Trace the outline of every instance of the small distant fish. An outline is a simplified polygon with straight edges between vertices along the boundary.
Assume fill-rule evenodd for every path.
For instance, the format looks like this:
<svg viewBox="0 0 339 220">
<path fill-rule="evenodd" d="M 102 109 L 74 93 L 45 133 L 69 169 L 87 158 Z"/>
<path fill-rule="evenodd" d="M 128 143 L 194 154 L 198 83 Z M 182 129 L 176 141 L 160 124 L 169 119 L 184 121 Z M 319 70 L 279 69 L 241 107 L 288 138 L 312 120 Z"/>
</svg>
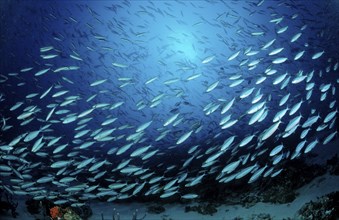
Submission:
<svg viewBox="0 0 339 220">
<path fill-rule="evenodd" d="M 45 68 L 47 69 L 43 69 L 39 71 L 36 73 L 35 72 L 35 76 L 40 76 L 46 73 L 51 69 L 49 68 Z"/>
<path fill-rule="evenodd" d="M 206 90 L 207 93 L 212 91 L 213 90 L 218 86 L 219 82 L 220 81 L 217 81 L 213 83 L 209 86 L 208 87 Z"/>
<path fill-rule="evenodd" d="M 183 135 L 177 140 L 176 144 L 178 145 L 182 143 L 188 139 L 190 137 L 193 132 L 192 130 L 188 132 Z"/>
<path fill-rule="evenodd" d="M 108 80 L 106 79 L 102 79 L 104 80 L 98 80 L 90 84 L 91 87 L 93 87 L 104 83 Z"/>
<path fill-rule="evenodd" d="M 210 57 L 206 57 L 202 62 L 202 64 L 206 64 L 212 61 L 215 57 L 216 56 L 208 56 Z"/>
<path fill-rule="evenodd" d="M 228 61 L 230 61 L 236 58 L 236 56 L 237 58 L 240 53 L 240 51 L 237 51 L 237 52 L 231 55 L 228 59 Z"/>
<path fill-rule="evenodd" d="M 126 68 L 129 66 L 126 65 L 114 62 L 111 64 L 116 67 L 122 68 Z"/>
<path fill-rule="evenodd" d="M 285 57 L 279 57 L 281 58 L 277 58 L 272 61 L 273 64 L 279 64 L 283 63 L 288 59 Z"/>
<path fill-rule="evenodd" d="M 312 56 L 312 60 L 314 60 L 320 58 L 325 52 L 326 51 L 321 51 L 316 53 Z"/>
</svg>

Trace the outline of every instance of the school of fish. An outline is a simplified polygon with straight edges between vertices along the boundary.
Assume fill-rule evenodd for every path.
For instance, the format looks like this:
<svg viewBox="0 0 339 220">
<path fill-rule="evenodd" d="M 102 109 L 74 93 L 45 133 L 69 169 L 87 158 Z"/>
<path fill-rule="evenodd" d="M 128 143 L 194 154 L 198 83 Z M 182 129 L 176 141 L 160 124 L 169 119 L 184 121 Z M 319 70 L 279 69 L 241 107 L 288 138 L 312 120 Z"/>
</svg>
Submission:
<svg viewBox="0 0 339 220">
<path fill-rule="evenodd" d="M 249 184 L 279 175 L 285 168 L 285 161 L 293 160 L 311 152 L 315 147 L 327 144 L 338 137 L 337 117 L 338 113 L 339 55 L 333 44 L 338 34 L 338 27 L 328 25 L 326 14 L 334 1 L 315 2 L 312 9 L 298 1 L 212 1 L 135 1 L 73 2 L 63 8 L 60 3 L 39 10 L 42 24 L 34 27 L 44 32 L 43 38 L 28 46 L 34 50 L 25 52 L 31 64 L 24 66 L 11 65 L 9 71 L 0 70 L 0 129 L 0 187 L 13 195 L 30 196 L 37 200 L 48 199 L 59 205 L 69 203 L 73 206 L 81 206 L 94 198 L 110 202 L 138 197 L 195 199 L 200 198 L 199 189 L 206 180 L 220 185 L 243 180 Z M 24 56 L 13 53 L 14 59 Z M 334 16 L 333 20 L 338 24 L 339 18 Z M 168 33 L 163 35 L 156 27 Z M 63 27 L 59 31 L 53 25 Z"/>
</svg>

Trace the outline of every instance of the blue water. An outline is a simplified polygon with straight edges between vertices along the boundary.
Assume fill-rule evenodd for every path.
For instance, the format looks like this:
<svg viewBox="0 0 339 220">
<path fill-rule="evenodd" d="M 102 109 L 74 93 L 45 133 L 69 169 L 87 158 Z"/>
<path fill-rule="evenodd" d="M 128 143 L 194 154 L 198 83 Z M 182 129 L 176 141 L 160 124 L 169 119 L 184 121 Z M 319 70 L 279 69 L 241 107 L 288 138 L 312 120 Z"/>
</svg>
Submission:
<svg viewBox="0 0 339 220">
<path fill-rule="evenodd" d="M 29 143 L 19 142 L 13 150 L 0 153 L 22 157 L 30 163 L 43 162 L 36 169 L 43 170 L 44 175 L 56 175 L 57 170 L 48 168 L 55 161 L 73 159 L 75 164 L 68 166 L 67 170 L 76 169 L 76 163 L 92 157 L 98 162 L 104 160 L 109 162 L 98 170 L 108 172 L 95 183 L 90 183 L 87 178 L 95 176 L 98 172 L 88 172 L 88 167 L 80 172 L 78 181 L 69 185 L 75 185 L 83 182 L 93 185 L 99 183 L 107 187 L 107 178 L 113 178 L 116 182 L 141 183 L 150 179 L 140 179 L 140 175 L 122 175 L 115 168 L 123 161 L 131 159 L 129 164 L 148 169 L 144 174 L 154 172 L 153 176 L 165 176 L 158 187 L 163 186 L 184 173 L 189 176 L 182 184 L 175 184 L 180 192 L 191 192 L 184 185 L 203 173 L 208 178 L 215 179 L 227 164 L 250 155 L 252 159 L 244 162 L 237 170 L 256 164 L 262 167 L 266 165 L 276 171 L 284 169 L 283 162 L 272 165 L 273 158 L 269 156 L 270 151 L 279 144 L 284 144 L 282 161 L 289 160 L 300 140 L 301 126 L 289 137 L 282 138 L 285 128 L 294 117 L 302 115 L 300 126 L 311 116 L 320 114 L 321 118 L 311 128 L 306 138 L 307 144 L 318 138 L 321 145 L 325 137 L 339 129 L 335 120 L 321 132 L 316 131 L 328 113 L 337 109 L 338 69 L 334 68 L 338 61 L 338 1 L 256 1 L 89 1 L 1 1 L 1 36 L 0 43 L 1 105 L 0 114 L 5 122 L 2 127 L 0 144 L 5 146 L 21 134 L 37 130 L 48 124 L 49 128 Z M 259 141 L 260 135 L 273 124 L 272 120 L 275 114 L 286 107 L 290 108 L 302 100 L 302 105 L 294 115 L 285 115 L 277 131 L 263 143 Z M 260 122 L 248 125 L 252 114 L 247 114 L 258 91 L 263 95 L 267 116 Z M 104 130 L 115 128 L 109 141 L 97 141 L 91 146 L 82 150 L 77 148 L 83 143 L 94 139 L 89 135 L 100 128 Z M 132 141 L 126 140 L 141 124 L 153 121 L 128 150 L 120 155 L 107 152 L 112 149 L 119 149 Z M 233 135 L 237 135 L 231 147 L 210 166 L 202 167 L 207 158 L 218 152 L 225 140 Z M 314 70 L 314 74 L 309 83 L 315 83 L 311 97 L 306 101 L 306 79 L 296 84 L 290 83 L 298 74 L 309 75 Z M 69 113 L 77 115 L 100 103 L 108 103 L 107 107 L 94 109 L 90 114 L 67 124 L 62 122 Z M 41 136 L 47 144 L 50 139 L 63 136 L 53 147 L 42 147 L 38 152 L 30 152 L 33 145 Z M 151 145 L 147 153 L 157 149 L 155 155 L 146 160 L 130 156 L 133 151 Z M 38 111 L 26 119 L 34 118 L 26 125 L 20 125 L 24 120 L 16 119 L 29 106 L 35 106 Z M 238 119 L 237 123 L 230 128 L 222 129 L 219 123 L 227 114 L 231 114 L 231 120 Z M 83 118 L 91 118 L 81 130 L 90 129 L 89 133 L 79 138 L 73 138 Z M 272 85 L 275 78 L 286 73 L 291 77 L 286 87 L 281 89 L 283 83 Z M 239 75 L 244 81 L 238 86 L 230 88 L 231 76 Z M 324 100 L 319 100 L 322 93 L 319 88 L 330 82 L 331 86 Z M 242 148 L 237 146 L 242 140 L 252 134 L 256 134 L 251 142 Z M 162 126 L 169 118 L 178 113 L 177 125 Z M 227 113 L 221 114 L 222 108 L 235 97 L 235 103 Z M 251 95 L 243 99 L 238 98 L 242 91 L 255 87 Z M 70 96 L 78 96 L 74 102 L 65 106 L 59 106 Z M 77 66 L 76 70 L 53 72 L 59 67 Z M 59 153 L 53 154 L 54 148 L 68 142 L 67 147 Z M 193 133 L 182 143 L 176 144 L 180 137 L 189 131 Z M 286 56 L 287 61 L 280 64 L 272 64 L 273 59 Z M 279 107 L 279 102 L 288 93 L 292 94 L 286 104 Z M 100 125 L 109 118 L 117 118 L 114 123 L 104 126 Z M 182 169 L 183 163 L 194 155 L 193 163 Z M 271 56 L 267 54 L 278 48 L 284 48 L 279 54 Z M 59 97 L 51 96 L 62 89 L 69 92 Z M 46 118 L 52 109 L 51 104 L 57 104 L 54 112 L 46 123 Z M 51 68 L 42 76 L 34 76 L 39 70 Z M 24 102 L 22 106 L 12 111 L 8 110 L 18 102 Z M 295 54 L 304 50 L 304 56 L 294 61 Z M 209 106 L 218 106 L 213 113 L 203 109 Z M 266 75 L 264 71 L 270 68 L 277 71 L 272 75 Z M 294 43 L 290 41 L 296 33 L 303 33 Z M 260 61 L 252 70 L 248 64 L 255 60 Z M 205 91 L 218 80 L 218 85 L 210 92 Z M 50 86 L 54 86 L 44 98 L 39 98 Z M 194 153 L 187 153 L 194 145 L 200 145 Z M 261 48 L 274 38 L 274 43 L 266 49 Z M 101 85 L 89 86 L 94 82 L 107 79 Z M 15 149 L 25 147 L 24 153 L 15 154 Z M 48 54 L 58 55 L 50 60 L 42 57 Z M 112 105 L 123 101 L 123 105 L 111 110 Z M 261 83 L 255 83 L 262 75 L 268 77 Z M 319 58 L 312 59 L 315 53 L 325 51 Z M 40 48 L 53 46 L 48 52 L 41 52 Z M 32 181 L 41 177 L 41 173 L 34 173 Z M 279 35 L 277 30 L 287 26 L 287 30 Z M 146 184 L 140 196 L 153 185 Z M 30 93 L 39 93 L 34 98 L 26 98 Z M 227 60 L 238 51 L 239 55 L 233 60 Z M 156 140 L 163 132 L 168 133 L 160 140 Z M 195 74 L 202 74 L 191 80 L 186 80 Z M 55 114 L 60 110 L 68 110 L 65 114 Z M 158 94 L 160 101 L 152 107 Z M 74 157 L 68 156 L 69 152 L 76 152 Z M 30 67 L 34 68 L 26 72 L 21 70 Z M 8 161 L 2 159 L 1 163 L 8 165 Z M 257 50 L 255 56 L 247 54 Z M 282 18 L 280 23 L 271 20 Z M 77 57 L 82 60 L 73 59 L 70 55 Z M 327 107 L 335 101 L 333 108 Z M 211 61 L 203 62 L 210 56 Z M 86 101 L 95 94 L 92 100 Z M 244 181 L 248 181 L 249 174 Z"/>
</svg>

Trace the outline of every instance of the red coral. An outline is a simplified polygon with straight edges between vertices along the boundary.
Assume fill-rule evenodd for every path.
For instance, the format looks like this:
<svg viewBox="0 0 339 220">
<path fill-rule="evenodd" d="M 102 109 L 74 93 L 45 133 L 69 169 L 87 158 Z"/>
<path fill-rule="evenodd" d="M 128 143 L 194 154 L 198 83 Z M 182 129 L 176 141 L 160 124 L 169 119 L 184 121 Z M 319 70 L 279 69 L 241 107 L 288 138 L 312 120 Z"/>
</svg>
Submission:
<svg viewBox="0 0 339 220">
<path fill-rule="evenodd" d="M 62 216 L 61 209 L 57 206 L 54 207 L 50 209 L 50 214 L 52 219 L 57 219 L 57 218 Z"/>
</svg>

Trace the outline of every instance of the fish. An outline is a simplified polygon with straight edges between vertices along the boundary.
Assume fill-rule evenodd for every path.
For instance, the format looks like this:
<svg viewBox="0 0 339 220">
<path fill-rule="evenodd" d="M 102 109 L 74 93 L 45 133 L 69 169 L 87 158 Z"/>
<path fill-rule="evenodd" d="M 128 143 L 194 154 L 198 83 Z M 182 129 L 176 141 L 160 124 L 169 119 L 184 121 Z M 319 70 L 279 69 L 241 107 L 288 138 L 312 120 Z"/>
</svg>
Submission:
<svg viewBox="0 0 339 220">
<path fill-rule="evenodd" d="M 196 177 L 190 182 L 186 184 L 185 183 L 185 187 L 191 187 L 196 185 L 200 183 L 205 175 L 207 174 L 204 173 L 202 174 L 201 175 Z"/>
<path fill-rule="evenodd" d="M 285 103 L 286 105 L 286 103 L 288 100 L 290 96 L 290 93 L 286 94 L 288 95 L 283 96 L 279 102 L 279 106 L 283 106 Z"/>
<path fill-rule="evenodd" d="M 170 197 L 179 192 L 177 191 L 170 191 L 168 192 L 164 192 L 161 196 L 160 194 L 160 198 L 162 198 L 162 199 Z"/>
<path fill-rule="evenodd" d="M 59 56 L 57 55 L 59 54 L 47 54 L 45 55 L 39 55 L 44 59 L 52 59 Z"/>
<path fill-rule="evenodd" d="M 97 140 L 101 140 L 106 137 L 112 134 L 116 129 L 117 128 L 114 128 L 110 129 L 101 131 L 93 137 L 93 139 L 99 141 Z"/>
<path fill-rule="evenodd" d="M 304 50 L 299 52 L 295 55 L 294 59 L 295 61 L 299 59 L 304 55 L 305 51 L 306 50 Z"/>
<path fill-rule="evenodd" d="M 250 88 L 242 92 L 239 97 L 241 99 L 243 99 L 247 97 L 252 94 L 252 93 L 255 89 L 255 87 L 251 87 L 253 88 Z"/>
<path fill-rule="evenodd" d="M 255 134 L 251 135 L 250 135 L 246 137 L 239 143 L 239 147 L 243 147 L 252 141 L 255 136 Z"/>
<path fill-rule="evenodd" d="M 253 114 L 248 123 L 248 125 L 252 125 L 260 120 L 260 119 L 264 114 L 266 110 L 265 106 L 264 108 L 262 108 L 258 111 Z"/>
<path fill-rule="evenodd" d="M 315 139 L 315 140 L 309 143 L 305 148 L 304 152 L 305 154 L 309 152 L 319 143 L 318 139 Z"/>
<path fill-rule="evenodd" d="M 235 87 L 241 84 L 244 80 L 245 79 L 239 79 L 237 80 L 236 80 L 228 86 L 231 88 Z"/>
<path fill-rule="evenodd" d="M 301 134 L 300 133 L 300 138 L 301 140 L 305 138 L 308 134 L 311 129 L 310 128 L 306 128 L 308 129 L 303 130 Z"/>
<path fill-rule="evenodd" d="M 180 79 L 178 78 L 172 78 L 174 79 L 165 80 L 167 81 L 163 82 L 163 84 L 168 85 L 178 82 Z"/>
<path fill-rule="evenodd" d="M 288 26 L 284 26 L 286 27 L 283 27 L 277 30 L 277 33 L 280 34 L 285 32 L 288 28 Z"/>
<path fill-rule="evenodd" d="M 176 144 L 178 145 L 184 142 L 190 137 L 193 132 L 193 130 L 190 131 L 184 134 L 177 140 Z"/>
<path fill-rule="evenodd" d="M 266 103 L 266 101 L 262 101 L 262 102 L 257 103 L 253 105 L 252 106 L 251 108 L 247 110 L 247 114 L 253 114 L 262 108 Z"/>
<path fill-rule="evenodd" d="M 225 142 L 221 145 L 220 150 L 223 152 L 227 150 L 232 144 L 235 139 L 236 136 L 232 136 L 230 137 L 224 141 Z"/>
<path fill-rule="evenodd" d="M 141 147 L 141 148 L 136 150 L 133 152 L 132 152 L 130 156 L 132 157 L 136 157 L 139 156 L 149 150 L 152 146 L 153 145 L 149 145 L 147 146 Z"/>
<path fill-rule="evenodd" d="M 273 45 L 276 40 L 275 37 L 274 39 L 268 42 L 264 45 L 262 45 L 264 46 L 260 49 L 265 50 L 271 46 Z"/>
<path fill-rule="evenodd" d="M 0 172 L 3 189 L 11 194 L 30 196 L 37 201 L 46 199 L 58 205 L 81 207 L 91 200 L 98 199 L 109 202 L 128 199 L 146 200 L 150 198 L 190 201 L 202 198 L 205 184 L 218 184 L 242 182 L 252 184 L 262 179 L 270 181 L 286 169 L 286 161 L 295 159 L 311 152 L 320 144 L 328 144 L 337 137 L 337 90 L 339 79 L 336 74 L 339 64 L 336 54 L 326 50 L 336 36 L 326 28 L 326 17 L 336 18 L 331 10 L 320 16 L 301 2 L 297 4 L 298 12 L 282 14 L 281 7 L 296 7 L 294 3 L 275 5 L 263 0 L 259 0 L 248 4 L 237 3 L 246 13 L 237 14 L 236 5 L 217 2 L 169 2 L 159 3 L 117 2 L 112 5 L 94 7 L 89 4 L 78 4 L 65 14 L 58 12 L 59 6 L 43 8 L 32 17 L 45 13 L 48 18 L 32 24 L 41 27 L 49 33 L 49 19 L 63 21 L 57 29 L 35 42 L 27 37 L 24 55 L 20 53 L 19 47 L 10 47 L 10 41 L 4 43 L 11 61 L 16 64 L 2 71 L 0 78 L 2 89 L 0 93 L 1 110 Z M 227 11 L 210 18 L 203 13 L 203 8 L 217 9 L 227 6 Z M 163 17 L 180 25 L 176 27 L 166 24 L 156 32 L 152 27 Z M 24 35 L 38 36 L 35 29 L 22 29 L 13 25 L 14 33 L 17 28 Z M 99 15 L 106 10 L 115 14 L 111 20 Z M 187 19 L 184 7 L 191 9 L 191 22 Z M 323 12 L 327 4 L 317 3 L 318 10 Z M 79 19 L 84 12 L 89 19 Z M 38 54 L 27 53 L 27 47 Z M 25 66 L 16 61 L 23 58 Z M 128 15 L 130 19 L 123 19 L 120 15 Z M 317 33 L 312 37 L 307 37 L 310 32 Z M 60 193 L 49 190 L 57 187 Z M 296 145 L 285 145 L 294 141 Z M 15 21 L 16 14 L 10 13 Z"/>
<path fill-rule="evenodd" d="M 237 51 L 237 52 L 233 54 L 229 57 L 228 58 L 227 60 L 229 61 L 233 60 L 237 57 L 239 56 L 240 52 L 241 51 Z"/>
<path fill-rule="evenodd" d="M 153 120 L 150 121 L 145 123 L 139 126 L 136 130 L 137 134 L 138 133 L 145 130 L 146 129 L 152 124 Z"/>
<path fill-rule="evenodd" d="M 164 122 L 163 126 L 165 126 L 165 127 L 171 124 L 172 123 L 177 119 L 180 114 L 181 113 L 178 113 L 172 116 Z"/>
<path fill-rule="evenodd" d="M 40 50 L 41 53 L 46 52 L 47 52 L 54 49 L 54 47 L 52 46 L 44 46 L 46 47 L 41 47 Z"/>
<path fill-rule="evenodd" d="M 239 120 L 238 119 L 234 119 L 232 120 L 231 120 L 222 125 L 221 129 L 226 129 L 231 127 L 236 124 Z"/>
<path fill-rule="evenodd" d="M 186 194 L 181 196 L 182 199 L 187 199 L 188 200 L 195 199 L 199 197 L 199 195 L 193 193 L 191 194 Z"/>
<path fill-rule="evenodd" d="M 8 110 L 13 111 L 17 109 L 25 103 L 23 102 L 17 102 L 16 104 L 12 106 L 12 107 Z"/>
<path fill-rule="evenodd" d="M 279 53 L 285 49 L 282 47 L 280 48 L 278 48 L 271 51 L 268 55 L 271 56 L 275 55 Z"/>
<path fill-rule="evenodd" d="M 212 91 L 213 90 L 218 86 L 219 82 L 220 81 L 217 81 L 213 83 L 209 86 L 208 87 L 206 90 L 207 93 Z"/>
<path fill-rule="evenodd" d="M 203 60 L 201 63 L 204 64 L 206 64 L 212 61 L 215 57 L 216 56 L 209 56 L 204 59 Z"/>
<path fill-rule="evenodd" d="M 19 71 L 21 72 L 28 72 L 34 68 L 32 67 L 26 67 L 28 68 L 24 68 Z"/>
<path fill-rule="evenodd" d="M 286 77 L 288 75 L 287 71 L 286 73 L 279 76 L 273 81 L 273 85 L 277 85 L 281 83 Z"/>
<path fill-rule="evenodd" d="M 106 79 L 102 79 L 104 80 L 98 80 L 90 84 L 91 87 L 93 87 L 104 83 L 108 80 Z"/>
<path fill-rule="evenodd" d="M 328 113 L 325 117 L 323 121 L 323 123 L 327 123 L 331 121 L 336 115 L 338 113 L 337 108 L 336 110 Z M 321 116 L 317 117 L 320 118 L 320 117 Z"/>
<path fill-rule="evenodd" d="M 111 64 L 115 67 L 123 68 L 127 68 L 129 66 L 124 64 L 114 62 Z"/>
<path fill-rule="evenodd" d="M 285 132 L 288 132 L 289 131 L 298 125 L 300 121 L 302 116 L 300 115 L 298 116 L 297 116 L 290 120 L 285 129 Z"/>
<path fill-rule="evenodd" d="M 225 114 L 230 108 L 231 110 L 231 108 L 233 105 L 235 101 L 235 99 L 234 97 L 231 101 L 226 104 L 225 105 L 222 109 L 221 112 L 221 114 Z"/>
<path fill-rule="evenodd" d="M 235 179 L 240 179 L 247 175 L 254 169 L 257 167 L 257 164 L 253 164 L 255 165 L 249 166 L 243 169 L 236 174 Z"/>
<path fill-rule="evenodd" d="M 329 143 L 329 142 L 333 140 L 333 139 L 337 134 L 339 132 L 335 131 L 333 132 L 327 136 L 324 140 L 322 144 L 325 145 Z"/>
<path fill-rule="evenodd" d="M 146 85 L 149 84 L 158 79 L 158 76 L 154 77 L 150 79 L 145 82 Z"/>
<path fill-rule="evenodd" d="M 54 108 L 52 108 L 46 117 L 45 121 L 48 121 L 50 119 L 56 108 L 55 106 Z"/>
<path fill-rule="evenodd" d="M 314 123 L 318 122 L 317 121 L 320 117 L 320 115 L 318 115 L 310 117 L 303 123 L 302 128 L 306 128 L 311 127 Z"/>
<path fill-rule="evenodd" d="M 320 58 L 325 52 L 326 51 L 322 51 L 318 52 L 312 55 L 312 60 L 314 60 Z"/>
<path fill-rule="evenodd" d="M 265 165 L 265 166 L 259 169 L 257 169 L 257 172 L 256 170 L 248 181 L 249 184 L 254 182 L 259 179 L 259 178 L 264 172 L 267 167 L 267 165 Z"/>
<path fill-rule="evenodd" d="M 95 110 L 95 108 L 91 108 L 91 109 L 86 110 L 81 113 L 76 117 L 80 118 L 85 117 L 90 114 Z"/>
<path fill-rule="evenodd" d="M 36 141 L 33 146 L 31 150 L 31 151 L 35 153 L 43 147 L 44 143 L 43 141 L 42 143 L 42 141 L 44 137 L 42 136 L 37 140 Z"/>
<path fill-rule="evenodd" d="M 260 101 L 264 96 L 264 94 L 260 94 L 260 89 L 259 89 L 256 94 L 254 98 L 252 99 L 251 104 L 254 104 Z"/>
<path fill-rule="evenodd" d="M 212 163 L 214 161 L 221 156 L 224 152 L 222 151 L 220 151 L 218 152 L 206 159 L 204 163 L 203 164 L 203 165 L 206 164 L 204 165 Z"/>
<path fill-rule="evenodd" d="M 40 76 L 46 73 L 51 69 L 49 68 L 45 68 L 47 69 L 43 69 L 39 71 L 34 74 L 36 76 Z"/>
<path fill-rule="evenodd" d="M 280 57 L 275 59 L 271 62 L 274 64 L 280 64 L 285 62 L 286 60 L 287 62 L 287 58 L 285 57 Z"/>
<path fill-rule="evenodd" d="M 97 162 L 92 165 L 88 170 L 90 172 L 92 172 L 98 169 L 103 166 L 106 162 L 106 160 L 102 160 L 104 161 Z"/>
<path fill-rule="evenodd" d="M 292 84 L 297 84 L 301 82 L 307 78 L 307 75 L 305 75 L 299 74 L 299 75 L 295 77 L 292 81 Z"/>
<path fill-rule="evenodd" d="M 248 62 L 248 67 L 253 67 L 257 66 L 260 62 L 262 60 L 259 59 L 255 59 L 257 60 L 254 60 L 249 63 Z"/>
<path fill-rule="evenodd" d="M 53 150 L 53 154 L 56 154 L 64 150 L 68 145 L 69 144 L 64 144 L 59 146 Z"/>
<path fill-rule="evenodd" d="M 296 41 L 301 37 L 302 33 L 298 33 L 293 36 L 292 37 L 290 41 L 292 43 Z"/>
<path fill-rule="evenodd" d="M 292 106 L 289 113 L 289 116 L 291 116 L 297 112 L 300 108 L 303 102 L 304 102 L 302 99 L 301 101 Z"/>
<path fill-rule="evenodd" d="M 63 90 L 61 91 L 57 92 L 51 96 L 54 98 L 59 97 L 69 92 L 68 90 Z"/>
<path fill-rule="evenodd" d="M 70 56 L 71 58 L 79 61 L 83 61 L 84 60 L 80 57 L 75 55 L 70 54 Z"/>
<path fill-rule="evenodd" d="M 199 77 L 203 75 L 201 74 L 196 74 L 189 76 L 186 80 L 186 81 L 190 81 Z"/>
<path fill-rule="evenodd" d="M 273 123 L 277 122 L 283 118 L 286 114 L 288 110 L 291 110 L 287 107 L 284 109 L 283 109 L 276 113 L 272 121 Z"/>
<path fill-rule="evenodd" d="M 254 36 L 262 36 L 266 33 L 264 32 L 260 31 L 262 32 L 252 32 L 251 35 Z"/>
<path fill-rule="evenodd" d="M 23 141 L 25 142 L 29 142 L 34 139 L 40 134 L 41 130 L 37 130 L 33 131 L 27 134 L 24 139 Z"/>
<path fill-rule="evenodd" d="M 263 141 L 267 139 L 273 135 L 277 130 L 281 122 L 280 119 L 279 121 L 270 126 L 267 130 L 264 131 L 261 137 L 261 141 Z"/>
</svg>

